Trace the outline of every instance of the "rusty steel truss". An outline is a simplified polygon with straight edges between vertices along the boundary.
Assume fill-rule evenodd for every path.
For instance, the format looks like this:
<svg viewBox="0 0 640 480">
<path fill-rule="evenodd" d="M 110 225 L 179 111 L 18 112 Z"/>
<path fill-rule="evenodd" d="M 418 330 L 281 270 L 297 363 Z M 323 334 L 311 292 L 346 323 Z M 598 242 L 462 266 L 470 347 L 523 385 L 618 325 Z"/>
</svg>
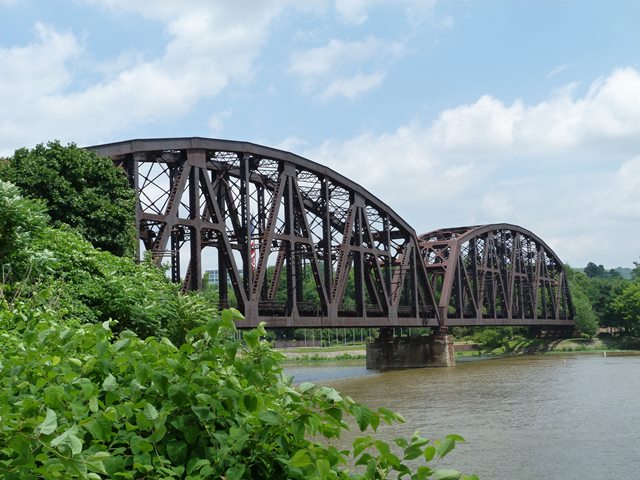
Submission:
<svg viewBox="0 0 640 480">
<path fill-rule="evenodd" d="M 443 229 L 420 235 L 420 246 L 433 290 L 436 294 L 441 321 L 447 326 L 462 325 L 529 325 L 557 327 L 573 325 L 574 312 L 562 262 L 542 240 L 529 231 L 518 226 L 507 224 L 486 225 Z"/>
<path fill-rule="evenodd" d="M 381 201 L 358 185 L 326 167 L 290 153 L 249 143 L 201 138 L 169 139 L 135 140 L 91 147 L 99 155 L 108 157 L 125 169 L 137 194 L 136 217 L 142 249 L 148 251 L 157 264 L 167 264 L 173 281 L 182 282 L 184 290 L 201 290 L 206 262 L 218 271 L 219 307 L 237 306 L 247 319 L 238 326 L 252 327 L 262 320 L 275 327 L 438 326 L 434 297 L 414 230 Z"/>
</svg>

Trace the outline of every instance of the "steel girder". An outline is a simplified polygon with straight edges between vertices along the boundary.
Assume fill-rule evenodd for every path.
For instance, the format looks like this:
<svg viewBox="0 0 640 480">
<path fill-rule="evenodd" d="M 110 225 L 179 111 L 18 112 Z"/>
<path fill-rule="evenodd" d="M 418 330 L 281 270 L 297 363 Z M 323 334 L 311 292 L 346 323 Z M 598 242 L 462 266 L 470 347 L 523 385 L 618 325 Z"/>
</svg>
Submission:
<svg viewBox="0 0 640 480">
<path fill-rule="evenodd" d="M 149 251 L 156 263 L 169 265 L 172 280 L 182 282 L 185 290 L 202 289 L 204 259 L 213 260 L 219 272 L 219 307 L 237 306 L 247 318 L 239 327 L 251 327 L 263 320 L 271 327 L 438 326 L 435 302 L 414 230 L 386 205 L 360 186 L 324 166 L 290 153 L 249 143 L 201 138 L 134 140 L 90 147 L 97 154 L 108 157 L 126 170 L 137 195 L 136 220 L 143 250 Z"/>
<path fill-rule="evenodd" d="M 519 226 L 507 224 L 486 225 L 443 229 L 420 235 L 420 247 L 433 289 L 436 293 L 441 321 L 448 326 L 477 325 L 500 325 L 573 326 L 574 311 L 562 262 L 546 243 L 529 231 Z"/>
</svg>

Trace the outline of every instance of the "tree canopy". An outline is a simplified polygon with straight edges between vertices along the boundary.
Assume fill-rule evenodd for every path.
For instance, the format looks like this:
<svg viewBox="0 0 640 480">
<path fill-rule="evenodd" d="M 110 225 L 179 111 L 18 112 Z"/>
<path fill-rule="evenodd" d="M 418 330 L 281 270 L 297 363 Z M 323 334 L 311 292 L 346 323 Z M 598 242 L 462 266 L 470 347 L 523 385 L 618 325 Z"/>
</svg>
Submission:
<svg viewBox="0 0 640 480">
<path fill-rule="evenodd" d="M 135 197 L 123 171 L 113 167 L 111 160 L 99 157 L 94 153 L 80 148 L 73 144 L 64 147 L 57 141 L 41 144 L 32 149 L 19 149 L 0 169 L 0 178 L 12 183 L 19 187 L 23 194 L 43 201 L 54 226 L 66 224 L 77 230 L 96 247 L 120 256 L 133 254 L 135 242 Z"/>
</svg>

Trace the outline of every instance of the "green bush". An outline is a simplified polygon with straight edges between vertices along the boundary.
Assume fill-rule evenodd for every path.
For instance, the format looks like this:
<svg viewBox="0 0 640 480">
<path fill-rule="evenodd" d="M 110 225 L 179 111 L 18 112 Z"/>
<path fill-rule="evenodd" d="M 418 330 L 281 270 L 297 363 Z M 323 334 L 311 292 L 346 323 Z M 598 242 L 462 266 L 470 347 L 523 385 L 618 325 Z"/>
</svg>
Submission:
<svg viewBox="0 0 640 480">
<path fill-rule="evenodd" d="M 24 276 L 31 265 L 37 261 L 39 257 L 38 253 L 33 250 L 32 244 L 34 240 L 46 227 L 48 220 L 45 207 L 41 202 L 23 197 L 15 185 L 0 180 L 0 266 L 2 274 L 1 281 L 7 281 L 14 276 Z"/>
<path fill-rule="evenodd" d="M 144 341 L 128 330 L 114 335 L 109 323 L 87 324 L 71 328 L 58 322 L 56 308 L 46 308 L 48 299 L 33 297 L 28 302 L 0 300 L 0 340 L 3 356 L 0 365 L 0 475 L 6 480 L 83 478 L 209 479 L 320 479 L 353 478 L 381 479 L 400 474 L 400 478 L 463 478 L 457 471 L 434 471 L 425 464 L 412 471 L 405 463 L 420 458 L 424 463 L 447 454 L 461 438 L 454 435 L 434 444 L 416 435 L 409 440 L 397 439 L 393 447 L 368 435 L 355 440 L 351 451 L 341 451 L 329 443 L 340 436 L 350 416 L 361 431 L 378 428 L 379 423 L 401 420 L 399 416 L 385 409 L 374 411 L 329 388 L 305 383 L 296 388 L 283 376 L 279 363 L 282 357 L 259 338 L 266 333 L 262 327 L 243 333 L 244 342 L 235 341 L 233 317 L 240 314 L 228 310 L 187 334 L 188 341 L 178 348 L 166 339 L 150 337 Z M 348 462 L 357 465 L 351 472 Z"/>
<path fill-rule="evenodd" d="M 55 290 L 60 317 L 72 321 L 100 323 L 109 320 L 116 320 L 115 330 L 133 329 L 139 336 L 168 336 L 174 343 L 181 344 L 187 331 L 208 321 L 214 315 L 213 301 L 202 294 L 182 295 L 177 286 L 168 281 L 164 274 L 150 261 L 137 264 L 130 258 L 120 257 L 94 247 L 78 233 L 67 226 L 52 227 L 47 224 L 48 218 L 41 203 L 22 196 L 14 185 L 0 181 L 0 279 L 4 290 L 10 294 L 21 294 L 24 298 L 30 294 L 36 295 L 41 288 Z"/>
<path fill-rule="evenodd" d="M 507 353 L 510 349 L 509 341 L 513 336 L 513 329 L 510 327 L 496 327 L 494 328 L 483 328 L 478 330 L 472 337 L 474 342 L 479 344 L 482 350 L 489 351 L 502 347 Z"/>
</svg>

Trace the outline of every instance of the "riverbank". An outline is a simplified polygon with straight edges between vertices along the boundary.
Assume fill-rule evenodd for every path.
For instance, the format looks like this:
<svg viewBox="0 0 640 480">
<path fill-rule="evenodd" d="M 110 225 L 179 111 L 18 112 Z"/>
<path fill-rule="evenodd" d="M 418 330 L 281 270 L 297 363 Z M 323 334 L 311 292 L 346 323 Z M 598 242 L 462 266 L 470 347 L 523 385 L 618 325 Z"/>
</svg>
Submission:
<svg viewBox="0 0 640 480">
<path fill-rule="evenodd" d="M 332 361 L 343 361 L 362 360 L 363 364 L 366 357 L 366 347 L 364 343 L 355 345 L 324 347 L 297 347 L 282 349 L 276 349 L 286 357 L 285 363 L 311 362 Z"/>
<path fill-rule="evenodd" d="M 640 339 L 633 337 L 625 337 L 604 335 L 593 339 L 583 338 L 557 339 L 523 339 L 510 341 L 508 348 L 500 347 L 501 353 L 524 354 L 563 353 L 581 352 L 628 351 L 640 351 Z"/>
<path fill-rule="evenodd" d="M 478 345 L 462 342 L 456 344 L 456 357 L 476 357 L 480 358 L 499 357 L 513 355 L 534 355 L 541 354 L 589 352 L 597 353 L 604 352 L 640 352 L 640 339 L 632 337 L 617 337 L 604 335 L 593 339 L 581 338 L 559 339 L 517 339 L 509 341 L 507 345 L 489 351 L 481 349 Z M 340 345 L 328 347 L 296 347 L 276 349 L 286 357 L 285 363 L 293 364 L 302 363 L 356 361 L 364 361 L 366 357 L 366 344 L 356 344 L 354 345 Z"/>
</svg>

